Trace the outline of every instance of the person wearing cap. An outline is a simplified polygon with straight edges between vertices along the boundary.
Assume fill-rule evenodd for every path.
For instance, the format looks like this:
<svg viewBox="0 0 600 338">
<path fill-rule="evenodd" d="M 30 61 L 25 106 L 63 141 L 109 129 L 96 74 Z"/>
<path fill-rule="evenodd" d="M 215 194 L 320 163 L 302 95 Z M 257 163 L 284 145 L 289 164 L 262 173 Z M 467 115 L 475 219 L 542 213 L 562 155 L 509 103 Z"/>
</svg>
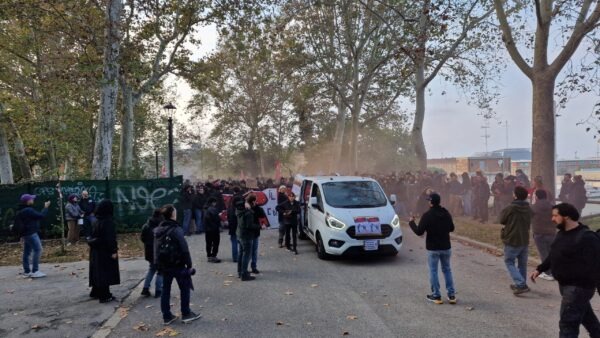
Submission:
<svg viewBox="0 0 600 338">
<path fill-rule="evenodd" d="M 81 209 L 78 203 L 78 198 L 76 194 L 72 194 L 68 196 L 68 201 L 65 207 L 65 217 L 68 226 L 67 245 L 72 245 L 76 244 L 79 239 L 80 233 L 80 229 L 78 223 L 79 219 L 83 219 L 84 213 Z"/>
<path fill-rule="evenodd" d="M 503 209 L 497 222 L 503 225 L 501 232 L 501 239 L 504 244 L 504 261 L 510 276 L 514 283 L 509 286 L 515 295 L 521 294 L 530 291 L 526 283 L 527 273 L 528 250 L 531 222 L 533 216 L 533 212 L 527 200 L 528 196 L 528 190 L 521 186 L 516 186 L 513 193 L 515 199 L 510 205 Z M 518 269 L 516 264 L 518 262 Z"/>
<path fill-rule="evenodd" d="M 15 218 L 19 217 L 23 227 L 21 238 L 24 244 L 24 248 L 22 260 L 24 270 L 23 277 L 40 278 L 47 275 L 39 270 L 39 262 L 42 251 L 42 244 L 39 236 L 40 226 L 40 221 L 47 216 L 49 207 L 51 203 L 50 201 L 44 202 L 44 207 L 41 212 L 36 211 L 33 207 L 36 195 L 23 194 L 20 199 L 20 204 Z M 30 265 L 30 256 L 34 256 L 31 259 Z"/>
<path fill-rule="evenodd" d="M 440 289 L 438 274 L 438 267 L 441 262 L 441 268 L 445 279 L 448 301 L 451 305 L 457 303 L 450 262 L 451 254 L 450 232 L 453 232 L 455 227 L 451 215 L 446 209 L 441 206 L 441 198 L 439 194 L 435 193 L 431 193 L 427 199 L 429 200 L 430 209 L 423 214 L 417 226 L 414 215 L 410 218 L 409 225 L 415 234 L 419 237 L 426 233 L 426 247 L 428 255 L 428 262 L 430 273 L 430 283 L 432 293 L 426 296 L 427 300 L 436 304 L 443 304 Z"/>
</svg>

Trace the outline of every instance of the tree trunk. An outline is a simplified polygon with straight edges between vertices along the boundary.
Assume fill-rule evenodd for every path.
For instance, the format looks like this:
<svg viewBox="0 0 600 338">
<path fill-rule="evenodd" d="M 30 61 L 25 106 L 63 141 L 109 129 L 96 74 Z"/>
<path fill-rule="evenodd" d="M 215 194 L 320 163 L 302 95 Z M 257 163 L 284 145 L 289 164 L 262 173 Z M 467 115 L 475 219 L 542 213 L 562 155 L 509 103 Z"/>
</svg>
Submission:
<svg viewBox="0 0 600 338">
<path fill-rule="evenodd" d="M 350 144 L 351 146 L 349 150 L 349 169 L 352 175 L 356 174 L 358 167 L 358 144 L 359 123 L 358 119 L 359 117 L 360 107 L 353 107 L 352 112 L 352 118 L 351 135 Z"/>
<path fill-rule="evenodd" d="M 112 149 L 118 90 L 118 79 L 119 65 L 118 61 L 120 49 L 120 20 L 122 9 L 122 4 L 121 0 L 108 0 L 106 16 L 106 26 L 105 33 L 106 39 L 104 52 L 103 71 L 103 77 L 101 91 L 101 99 L 94 149 L 94 155 L 92 163 L 92 179 L 103 179 L 110 176 Z"/>
<path fill-rule="evenodd" d="M 543 178 L 546 188 L 555 194 L 555 123 L 554 100 L 554 94 L 555 78 L 545 74 L 534 76 L 532 81 L 533 93 L 532 119 L 533 123 L 532 154 L 531 178 L 539 175 Z"/>
<path fill-rule="evenodd" d="M 2 105 L 0 105 L 0 184 L 13 184 L 14 180 L 12 170 L 12 165 L 9 150 L 8 140 L 8 136 L 4 127 L 1 123 L 3 119 L 4 109 Z"/>
<path fill-rule="evenodd" d="M 346 108 L 340 96 L 337 103 L 337 109 L 336 128 L 334 137 L 334 141 L 332 147 L 333 153 L 332 160 L 330 168 L 330 172 L 340 171 L 340 166 L 343 149 L 343 142 L 345 130 L 345 122 Z"/>
<path fill-rule="evenodd" d="M 19 167 L 22 178 L 27 181 L 31 180 L 33 176 L 32 174 L 30 165 L 26 154 L 24 145 L 23 141 L 14 121 L 9 117 L 7 117 L 8 121 L 10 124 L 12 132 L 14 139 L 14 148 L 15 158 Z"/>
<path fill-rule="evenodd" d="M 59 172 L 58 165 L 55 148 L 54 142 L 51 138 L 47 144 L 47 150 L 49 165 L 49 175 L 46 176 L 51 180 L 55 180 L 59 178 Z"/>
<path fill-rule="evenodd" d="M 419 168 L 421 170 L 427 170 L 427 154 L 422 132 L 425 112 L 425 90 L 426 88 L 424 84 L 424 64 L 418 64 L 416 68 L 416 82 L 415 86 L 416 98 L 416 106 L 414 120 L 411 135 L 411 141 L 415 155 L 417 159 Z"/>
<path fill-rule="evenodd" d="M 118 168 L 121 174 L 128 178 L 131 173 L 133 165 L 134 132 L 134 110 L 136 102 L 131 88 L 126 84 L 121 86 L 123 97 L 123 114 L 121 124 L 120 151 L 118 166 Z"/>
</svg>

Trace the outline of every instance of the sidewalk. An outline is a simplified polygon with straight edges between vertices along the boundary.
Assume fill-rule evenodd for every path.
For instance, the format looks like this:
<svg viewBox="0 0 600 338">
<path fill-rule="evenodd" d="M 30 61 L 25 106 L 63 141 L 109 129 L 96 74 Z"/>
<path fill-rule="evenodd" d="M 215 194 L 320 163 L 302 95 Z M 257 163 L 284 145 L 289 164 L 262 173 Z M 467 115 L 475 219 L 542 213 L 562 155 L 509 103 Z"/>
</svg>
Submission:
<svg viewBox="0 0 600 338">
<path fill-rule="evenodd" d="M 119 260 L 120 267 L 121 285 L 112 286 L 111 291 L 118 301 L 106 304 L 101 304 L 96 300 L 89 298 L 88 277 L 89 270 L 87 261 L 71 263 L 51 264 L 40 264 L 40 270 L 46 273 L 48 277 L 37 279 L 23 278 L 20 274 L 22 267 L 13 266 L 0 268 L 0 337 L 90 337 L 97 331 L 106 320 L 110 318 L 118 307 L 120 303 L 140 281 L 143 277 L 147 268 L 147 263 L 142 259 Z"/>
</svg>

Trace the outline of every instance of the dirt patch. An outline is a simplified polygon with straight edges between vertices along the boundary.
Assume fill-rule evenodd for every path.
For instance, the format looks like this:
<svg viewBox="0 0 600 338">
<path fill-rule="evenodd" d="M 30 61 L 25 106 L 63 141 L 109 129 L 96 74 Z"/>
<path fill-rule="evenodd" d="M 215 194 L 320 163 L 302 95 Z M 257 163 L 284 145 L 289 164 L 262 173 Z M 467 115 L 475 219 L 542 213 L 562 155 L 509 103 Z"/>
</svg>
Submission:
<svg viewBox="0 0 600 338">
<path fill-rule="evenodd" d="M 41 263 L 60 263 L 80 261 L 89 259 L 89 246 L 85 242 L 80 242 L 75 245 L 67 246 L 63 252 L 60 240 L 48 240 L 43 242 L 43 250 L 41 259 Z M 119 234 L 117 238 L 119 245 L 119 254 L 121 259 L 143 257 L 144 253 L 143 243 L 141 242 L 139 233 L 129 233 L 127 234 Z M 0 245 L 0 266 L 20 265 L 22 258 L 22 244 L 18 243 L 10 243 Z"/>
</svg>

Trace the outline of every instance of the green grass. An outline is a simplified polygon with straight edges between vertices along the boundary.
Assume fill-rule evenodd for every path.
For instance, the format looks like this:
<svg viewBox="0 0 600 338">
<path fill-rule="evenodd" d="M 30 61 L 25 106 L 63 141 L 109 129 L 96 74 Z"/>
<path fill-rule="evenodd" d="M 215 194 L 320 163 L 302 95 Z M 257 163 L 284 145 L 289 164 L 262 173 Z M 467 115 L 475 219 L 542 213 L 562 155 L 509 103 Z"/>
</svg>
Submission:
<svg viewBox="0 0 600 338">
<path fill-rule="evenodd" d="M 593 217 L 582 219 L 582 223 L 589 226 L 592 230 L 596 230 L 600 229 L 600 216 L 595 216 Z"/>
</svg>

